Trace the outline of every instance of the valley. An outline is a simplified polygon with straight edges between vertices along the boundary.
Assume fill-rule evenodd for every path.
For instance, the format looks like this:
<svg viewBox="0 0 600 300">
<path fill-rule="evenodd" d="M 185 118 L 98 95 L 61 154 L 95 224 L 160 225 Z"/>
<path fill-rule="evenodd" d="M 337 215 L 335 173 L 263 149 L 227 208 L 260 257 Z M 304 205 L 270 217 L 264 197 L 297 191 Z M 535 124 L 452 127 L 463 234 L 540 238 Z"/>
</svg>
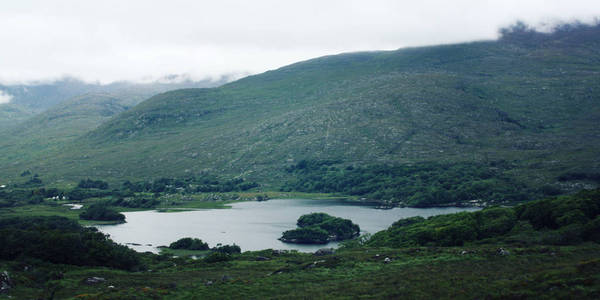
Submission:
<svg viewBox="0 0 600 300">
<path fill-rule="evenodd" d="M 381 51 L 353 52 L 314 58 L 232 81 L 228 77 L 199 81 L 93 84 L 67 78 L 51 83 L 0 85 L 13 98 L 0 106 L 0 299 L 205 299 L 254 298 L 563 299 L 597 299 L 600 295 L 600 50 L 600 24 L 562 24 L 547 32 L 536 31 L 520 23 L 502 30 L 498 39 Z"/>
</svg>

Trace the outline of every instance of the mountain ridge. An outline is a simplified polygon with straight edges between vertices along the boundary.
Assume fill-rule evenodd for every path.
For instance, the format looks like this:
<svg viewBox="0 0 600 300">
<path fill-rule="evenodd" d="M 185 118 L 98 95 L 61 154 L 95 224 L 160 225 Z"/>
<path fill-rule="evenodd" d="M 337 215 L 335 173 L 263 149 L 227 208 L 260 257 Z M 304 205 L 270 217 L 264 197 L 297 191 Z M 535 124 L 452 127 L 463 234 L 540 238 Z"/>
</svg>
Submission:
<svg viewBox="0 0 600 300">
<path fill-rule="evenodd" d="M 507 160 L 519 165 L 514 175 L 537 184 L 555 183 L 556 176 L 564 171 L 600 169 L 596 151 L 598 130 L 593 126 L 600 117 L 597 89 L 600 84 L 600 55 L 597 50 L 600 27 L 583 25 L 574 29 L 558 29 L 555 34 L 539 34 L 540 43 L 515 38 L 532 33 L 528 29 L 516 28 L 500 40 L 383 51 L 353 53 L 317 58 L 241 79 L 217 88 L 176 90 L 157 95 L 120 114 L 79 138 L 63 152 L 48 160 L 17 165 L 13 170 L 31 168 L 52 178 L 80 178 L 84 176 L 119 179 L 179 176 L 204 171 L 253 178 L 276 187 L 286 175 L 284 168 L 305 159 L 338 160 L 341 165 L 402 164 L 432 161 L 446 162 Z M 60 163 L 71 166 L 59 172 L 53 171 Z"/>
</svg>

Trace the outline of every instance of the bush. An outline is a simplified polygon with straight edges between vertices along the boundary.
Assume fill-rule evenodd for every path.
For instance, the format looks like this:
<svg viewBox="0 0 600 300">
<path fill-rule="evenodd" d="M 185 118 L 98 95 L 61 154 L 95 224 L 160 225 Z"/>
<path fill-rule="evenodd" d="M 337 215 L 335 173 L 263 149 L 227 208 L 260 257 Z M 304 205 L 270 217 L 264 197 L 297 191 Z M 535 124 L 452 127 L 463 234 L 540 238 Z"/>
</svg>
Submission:
<svg viewBox="0 0 600 300">
<path fill-rule="evenodd" d="M 195 238 L 185 237 L 187 238 L 182 238 L 170 244 L 169 247 L 171 249 L 177 249 L 198 250 L 209 250 L 209 248 L 208 244 L 203 242 L 202 240 Z"/>
<path fill-rule="evenodd" d="M 236 244 L 230 245 L 222 245 L 218 244 L 218 245 L 210 250 L 214 251 L 228 254 L 237 254 L 241 253 L 241 248 L 237 245 Z"/>
<path fill-rule="evenodd" d="M 232 259 L 231 255 L 221 252 L 214 252 L 208 255 L 203 259 L 204 261 L 209 263 L 220 262 L 228 261 Z"/>
</svg>

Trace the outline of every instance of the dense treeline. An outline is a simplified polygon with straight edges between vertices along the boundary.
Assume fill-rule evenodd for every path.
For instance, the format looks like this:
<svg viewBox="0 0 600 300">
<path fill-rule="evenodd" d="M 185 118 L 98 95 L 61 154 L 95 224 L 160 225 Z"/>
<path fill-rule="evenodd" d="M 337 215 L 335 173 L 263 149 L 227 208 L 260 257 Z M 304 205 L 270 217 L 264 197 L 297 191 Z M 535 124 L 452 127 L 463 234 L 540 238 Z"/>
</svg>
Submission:
<svg viewBox="0 0 600 300">
<path fill-rule="evenodd" d="M 100 202 L 92 204 L 79 214 L 80 219 L 88 220 L 105 221 L 112 221 L 125 222 L 125 216 L 117 211 L 109 207 L 109 202 Z"/>
<path fill-rule="evenodd" d="M 503 174 L 503 170 L 511 167 L 505 162 L 499 162 L 488 165 L 469 163 L 443 164 L 433 163 L 422 163 L 413 165 L 391 166 L 380 165 L 363 167 L 352 167 L 340 168 L 333 166 L 337 161 L 310 161 L 304 160 L 287 168 L 288 172 L 294 175 L 294 179 L 290 180 L 282 187 L 283 191 L 321 192 L 328 193 L 335 192 L 366 197 L 373 200 L 381 200 L 416 207 L 423 207 L 445 205 L 458 205 L 467 201 L 486 201 L 494 203 L 523 201 L 530 198 L 533 191 L 523 184 Z"/>
<path fill-rule="evenodd" d="M 359 235 L 360 231 L 359 226 L 355 224 L 350 220 L 331 216 L 325 213 L 311 213 L 300 217 L 297 222 L 298 229 L 296 229 L 285 231 L 280 239 L 284 242 L 307 244 L 324 244 L 330 241 L 339 241 L 353 238 Z"/>
<path fill-rule="evenodd" d="M 108 189 L 109 185 L 108 183 L 100 180 L 92 180 L 88 178 L 89 179 L 83 180 L 79 182 L 77 187 L 82 188 L 88 188 L 86 189 L 93 188 L 105 190 Z"/>
<path fill-rule="evenodd" d="M 133 195 L 130 197 L 125 197 L 127 198 L 120 197 L 113 199 L 107 202 L 112 206 L 117 206 L 131 208 L 153 208 L 159 204 L 160 202 L 158 199 L 151 197 Z"/>
<path fill-rule="evenodd" d="M 84 228 L 75 221 L 60 217 L 23 217 L 21 218 L 12 218 L 0 219 L 0 259 L 9 260 L 32 258 L 54 263 L 63 264 L 94 266 L 105 266 L 113 268 L 128 270 L 139 270 L 142 266 L 139 255 L 134 251 L 124 246 L 116 244 L 105 235 L 99 232 L 94 228 Z"/>
<path fill-rule="evenodd" d="M 36 188 L 32 189 L 22 188 L 5 188 L 0 190 L 0 207 L 8 207 L 18 205 L 31 204 L 35 204 L 40 203 L 46 198 L 58 197 L 62 198 L 64 196 L 64 192 L 58 189 L 54 188 Z"/>
<path fill-rule="evenodd" d="M 372 246 L 405 247 L 410 246 L 454 246 L 476 241 L 485 242 L 502 242 L 522 244 L 545 244 L 568 245 L 588 241 L 600 242 L 600 189 L 589 191 L 582 191 L 574 195 L 529 202 L 510 208 L 490 208 L 475 212 L 464 212 L 455 214 L 435 216 L 427 219 L 417 217 L 402 219 L 394 223 L 389 229 L 374 234 L 366 244 Z"/>
<path fill-rule="evenodd" d="M 125 181 L 120 188 L 109 190 L 109 185 L 106 181 L 89 179 L 80 180 L 75 188 L 63 189 L 41 187 L 41 181 L 33 185 L 29 180 L 22 184 L 17 184 L 7 187 L 0 188 L 0 207 L 7 207 L 41 203 L 46 199 L 80 201 L 92 198 L 105 198 L 110 197 L 110 206 L 119 206 L 133 208 L 152 208 L 160 203 L 156 198 L 140 193 L 152 193 L 156 196 L 162 193 L 166 194 L 175 193 L 188 194 L 210 192 L 237 192 L 246 191 L 258 187 L 259 183 L 246 181 L 242 178 L 224 179 L 205 174 L 197 176 L 189 176 L 184 179 L 168 178 L 136 182 Z M 39 178 L 36 173 L 31 179 Z M 26 171 L 22 174 L 31 174 Z"/>
<path fill-rule="evenodd" d="M 232 245 L 224 245 L 218 244 L 214 247 L 210 249 L 213 251 L 219 253 L 227 254 L 228 255 L 237 254 L 241 253 L 241 248 L 237 245 L 235 243 Z"/>
<path fill-rule="evenodd" d="M 93 189 L 85 189 L 77 187 L 73 189 L 66 192 L 65 193 L 66 198 L 70 200 L 80 201 L 91 198 L 99 198 L 113 195 L 116 191 L 111 191 L 92 188 Z"/>
<path fill-rule="evenodd" d="M 598 182 L 600 182 L 600 173 L 594 173 L 574 172 L 569 172 L 559 175 L 557 180 L 562 181 L 583 180 L 588 180 Z"/>
</svg>

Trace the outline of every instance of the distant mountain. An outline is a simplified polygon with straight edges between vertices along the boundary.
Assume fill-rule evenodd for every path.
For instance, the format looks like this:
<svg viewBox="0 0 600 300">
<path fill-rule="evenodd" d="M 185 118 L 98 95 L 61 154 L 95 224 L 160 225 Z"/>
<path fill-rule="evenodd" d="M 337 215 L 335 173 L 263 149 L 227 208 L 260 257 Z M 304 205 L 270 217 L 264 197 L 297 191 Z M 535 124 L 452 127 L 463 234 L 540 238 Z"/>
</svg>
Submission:
<svg viewBox="0 0 600 300">
<path fill-rule="evenodd" d="M 567 172 L 597 172 L 600 168 L 600 26 L 562 26 L 551 34 L 535 32 L 521 25 L 505 30 L 500 40 L 374 52 L 351 53 L 317 58 L 239 80 L 217 88 L 178 90 L 159 94 L 118 115 L 54 153 L 32 160 L 2 160 L 2 175 L 11 176 L 25 169 L 31 169 L 48 179 L 79 179 L 86 176 L 109 179 L 175 177 L 202 171 L 248 177 L 276 186 L 290 176 L 284 169 L 303 160 L 332 160 L 339 166 L 394 165 L 427 162 L 445 163 L 466 162 L 488 163 L 502 161 L 512 166 L 506 175 L 534 185 L 554 184 L 558 175 Z"/>
<path fill-rule="evenodd" d="M 177 81 L 172 76 L 161 81 L 146 83 L 116 82 L 104 85 L 84 82 L 73 78 L 68 78 L 46 83 L 39 83 L 8 85 L 0 85 L 0 91 L 12 97 L 9 104 L 0 104 L 0 131 L 13 126 L 27 118 L 51 108 L 64 101 L 87 93 L 101 93 L 110 94 L 121 99 L 127 106 L 132 106 L 158 93 L 170 90 L 195 87 L 212 87 L 227 83 L 227 77 L 217 81 L 206 80 L 200 81 L 183 80 Z"/>
</svg>

